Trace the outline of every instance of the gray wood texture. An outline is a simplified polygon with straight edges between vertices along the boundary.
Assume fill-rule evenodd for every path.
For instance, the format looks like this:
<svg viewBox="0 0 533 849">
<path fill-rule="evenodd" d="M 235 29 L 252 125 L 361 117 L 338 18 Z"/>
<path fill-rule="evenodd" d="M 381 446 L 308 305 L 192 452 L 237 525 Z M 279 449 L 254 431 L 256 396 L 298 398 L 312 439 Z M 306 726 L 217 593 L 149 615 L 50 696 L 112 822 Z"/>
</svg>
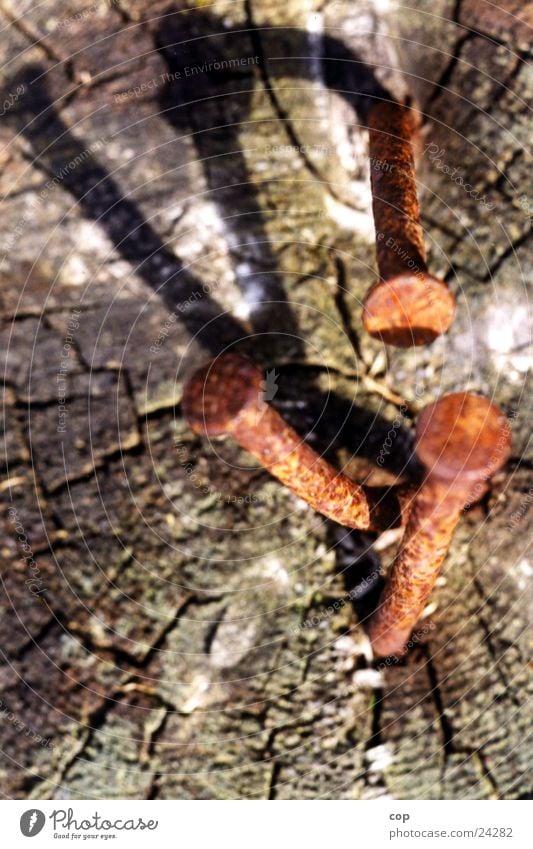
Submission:
<svg viewBox="0 0 533 849">
<path fill-rule="evenodd" d="M 3 117 L 0 127 L 0 186 L 2 202 L 1 330 L 5 375 L 1 494 L 0 788 L 10 798 L 490 799 L 528 797 L 531 767 L 527 620 L 531 615 L 531 480 L 528 288 L 532 270 L 527 253 L 532 201 L 530 139 L 532 3 L 471 1 L 391 4 L 291 0 L 174 4 L 141 0 L 87 3 L 0 0 Z M 356 479 L 384 483 L 414 474 L 410 436 L 416 411 L 443 392 L 467 389 L 488 394 L 508 413 L 514 436 L 512 460 L 462 521 L 425 618 L 406 657 L 387 665 L 372 660 L 363 624 L 399 539 L 394 532 L 379 540 L 333 526 L 296 500 L 229 441 L 208 442 L 191 435 L 179 413 L 183 381 L 194 367 L 229 344 L 277 373 L 276 406 L 318 450 Z M 458 298 L 458 318 L 447 336 L 424 350 L 386 350 L 362 331 L 361 301 L 375 274 L 364 109 L 384 91 L 416 97 L 423 119 L 418 175 L 430 269 L 446 277 Z"/>
</svg>

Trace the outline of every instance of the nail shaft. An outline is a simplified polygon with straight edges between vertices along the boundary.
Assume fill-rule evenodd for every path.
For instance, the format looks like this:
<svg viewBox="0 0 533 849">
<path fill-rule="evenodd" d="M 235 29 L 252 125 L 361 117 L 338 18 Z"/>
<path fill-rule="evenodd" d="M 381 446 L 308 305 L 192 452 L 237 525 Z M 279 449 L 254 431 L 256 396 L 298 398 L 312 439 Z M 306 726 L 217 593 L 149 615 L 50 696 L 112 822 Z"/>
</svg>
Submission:
<svg viewBox="0 0 533 849">
<path fill-rule="evenodd" d="M 425 480 L 413 501 L 401 545 L 379 605 L 369 624 L 369 634 L 375 654 L 384 656 L 401 653 L 408 638 L 426 603 L 437 578 L 465 504 L 474 496 L 476 501 L 486 489 L 486 481 L 505 463 L 510 451 L 510 429 L 501 411 L 484 398 L 466 393 L 456 393 L 443 398 L 423 411 L 417 424 L 417 453 L 427 470 Z"/>
<path fill-rule="evenodd" d="M 408 260 L 412 260 L 412 265 L 423 272 L 427 271 L 423 231 L 419 221 L 420 211 L 414 173 L 414 161 L 412 140 L 417 130 L 415 114 L 412 110 L 390 103 L 378 103 L 371 111 L 369 117 L 369 144 L 371 183 L 373 199 L 373 213 L 377 232 L 376 247 L 379 272 L 382 279 L 391 278 L 406 271 Z"/>
<path fill-rule="evenodd" d="M 455 315 L 455 300 L 445 283 L 429 274 L 427 269 L 423 230 L 420 221 L 420 210 L 416 186 L 413 150 L 413 142 L 418 129 L 416 113 L 401 104 L 382 101 L 373 106 L 369 114 L 369 147 L 373 210 L 376 232 L 377 261 L 380 279 L 371 289 L 365 300 L 363 316 L 366 330 L 384 341 L 401 347 L 426 344 L 448 329 Z"/>
<path fill-rule="evenodd" d="M 344 526 L 364 530 L 385 530 L 405 522 L 412 493 L 411 487 L 382 488 L 359 485 L 337 470 L 315 452 L 300 436 L 264 399 L 261 371 L 252 363 L 239 355 L 226 354 L 206 365 L 195 374 L 185 389 L 183 401 L 184 416 L 195 432 L 211 435 L 229 434 L 289 489 L 312 506 L 318 512 Z"/>
</svg>

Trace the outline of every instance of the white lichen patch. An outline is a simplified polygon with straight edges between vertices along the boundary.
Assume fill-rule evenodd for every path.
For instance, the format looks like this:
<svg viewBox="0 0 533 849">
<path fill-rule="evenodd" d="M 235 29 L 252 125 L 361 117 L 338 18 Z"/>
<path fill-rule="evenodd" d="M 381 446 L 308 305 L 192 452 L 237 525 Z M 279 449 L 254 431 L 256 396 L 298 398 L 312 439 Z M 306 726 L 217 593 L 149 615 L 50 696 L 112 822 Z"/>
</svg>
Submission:
<svg viewBox="0 0 533 849">
<path fill-rule="evenodd" d="M 306 512 L 310 510 L 309 504 L 305 501 L 299 497 L 295 497 L 293 501 L 294 509 L 299 512 Z"/>
<path fill-rule="evenodd" d="M 81 286 L 88 282 L 92 273 L 81 256 L 77 254 L 72 254 L 66 259 L 61 268 L 60 275 L 61 283 L 65 285 L 76 286 Z"/>
<path fill-rule="evenodd" d="M 519 570 L 527 577 L 533 576 L 533 569 L 529 560 L 523 558 L 518 565 Z"/>
<path fill-rule="evenodd" d="M 180 230 L 176 242 L 176 251 L 183 263 L 191 263 L 197 259 L 215 255 L 227 256 L 226 228 L 216 205 L 208 200 L 198 198 L 195 203 L 194 213 L 187 213 L 180 219 Z"/>
<path fill-rule="evenodd" d="M 102 226 L 95 222 L 82 220 L 76 223 L 76 238 L 79 249 L 84 252 L 88 252 L 99 256 L 105 258 L 112 249 L 112 242 L 107 236 Z"/>
<path fill-rule="evenodd" d="M 370 244 L 373 243 L 375 236 L 373 223 L 372 219 L 367 210 L 360 211 L 346 205 L 336 200 L 328 194 L 324 197 L 327 214 L 332 220 L 344 229 L 350 231 L 359 236 Z M 361 189 L 362 194 L 365 191 Z M 370 188 L 368 191 L 370 197 Z"/>
<path fill-rule="evenodd" d="M 531 578 L 533 575 L 533 568 L 529 559 L 526 558 L 519 561 L 517 565 L 518 576 L 517 581 L 517 586 L 521 592 L 529 591 L 531 584 Z"/>
<path fill-rule="evenodd" d="M 204 674 L 200 673 L 193 677 L 185 693 L 185 700 L 180 706 L 180 711 L 190 714 L 199 707 L 205 707 L 209 702 L 209 690 L 211 686 L 211 682 Z"/>
<path fill-rule="evenodd" d="M 254 646 L 258 629 L 258 618 L 247 620 L 238 619 L 223 621 L 217 631 L 211 646 L 210 657 L 211 664 L 220 669 L 234 667 L 242 660 Z"/>
<path fill-rule="evenodd" d="M 434 613 L 435 613 L 438 608 L 437 603 L 433 602 L 427 605 L 421 613 L 420 620 L 426 619 Z"/>
<path fill-rule="evenodd" d="M 384 551 L 391 546 L 398 543 L 403 535 L 403 528 L 392 528 L 382 533 L 378 539 L 374 542 L 372 547 L 374 551 L 379 552 Z"/>
<path fill-rule="evenodd" d="M 381 772 L 393 764 L 393 755 L 388 744 L 384 744 L 368 749 L 365 754 L 365 761 L 367 762 L 369 770 L 376 772 Z"/>
<path fill-rule="evenodd" d="M 366 633 L 361 628 L 353 635 L 354 651 L 355 653 L 362 656 L 370 663 L 373 658 L 373 653 L 370 641 Z"/>
<path fill-rule="evenodd" d="M 251 266 L 245 262 L 240 262 L 236 268 L 236 274 L 238 282 L 242 284 L 240 297 L 233 309 L 234 316 L 245 321 L 251 318 L 256 312 L 261 310 L 264 305 L 264 301 L 268 298 L 268 294 L 262 282 L 255 277 L 254 278 Z"/>
<path fill-rule="evenodd" d="M 289 574 L 277 557 L 272 556 L 268 556 L 263 559 L 261 566 L 264 572 L 265 577 L 284 589 L 290 585 L 290 579 Z"/>
<path fill-rule="evenodd" d="M 369 668 L 367 669 L 360 669 L 355 672 L 352 679 L 355 686 L 360 688 L 381 689 L 384 684 L 384 677 L 381 671 Z"/>
<path fill-rule="evenodd" d="M 502 303 L 500 298 L 497 303 L 489 305 L 486 311 L 484 323 L 484 337 L 487 345 L 498 365 L 502 367 L 510 366 L 519 373 L 524 373 L 528 371 L 531 362 L 532 344 L 531 340 L 532 334 L 531 322 L 528 314 L 527 305 L 514 302 Z"/>
</svg>

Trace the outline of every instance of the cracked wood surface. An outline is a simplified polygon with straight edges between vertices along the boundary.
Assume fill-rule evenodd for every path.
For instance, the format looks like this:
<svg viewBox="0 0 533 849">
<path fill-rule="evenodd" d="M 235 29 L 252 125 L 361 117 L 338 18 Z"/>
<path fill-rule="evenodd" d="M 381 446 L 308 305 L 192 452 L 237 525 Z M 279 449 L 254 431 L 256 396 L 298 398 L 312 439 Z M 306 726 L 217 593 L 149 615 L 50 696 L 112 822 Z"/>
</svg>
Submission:
<svg viewBox="0 0 533 849">
<path fill-rule="evenodd" d="M 532 79 L 528 60 L 533 4 L 437 0 L 429 16 L 421 1 L 383 14 L 370 2 L 177 3 L 130 0 L 86 4 L 0 0 L 3 93 L 24 92 L 6 109 L 0 130 L 2 219 L 1 334 L 3 365 L 0 712 L 2 794 L 15 798 L 525 798 L 530 792 L 528 621 L 531 603 L 527 549 L 531 507 L 528 387 L 527 242 L 531 213 L 528 140 Z M 414 414 L 439 393 L 469 389 L 490 395 L 509 414 L 514 436 L 513 457 L 483 500 L 463 518 L 431 604 L 408 654 L 393 664 L 372 661 L 363 625 L 397 545 L 397 532 L 381 538 L 347 531 L 315 515 L 229 442 L 200 440 L 185 427 L 180 410 L 181 388 L 193 368 L 229 344 L 280 375 L 274 403 L 289 422 L 332 462 L 355 479 L 376 485 L 417 476 L 410 435 Z M 388 351 L 361 330 L 361 301 L 375 274 L 365 120 L 368 101 L 385 93 L 416 96 L 424 122 L 418 177 L 430 270 L 446 278 L 459 300 L 458 316 L 449 334 L 426 349 Z M 473 192 L 451 178 L 455 167 Z"/>
</svg>

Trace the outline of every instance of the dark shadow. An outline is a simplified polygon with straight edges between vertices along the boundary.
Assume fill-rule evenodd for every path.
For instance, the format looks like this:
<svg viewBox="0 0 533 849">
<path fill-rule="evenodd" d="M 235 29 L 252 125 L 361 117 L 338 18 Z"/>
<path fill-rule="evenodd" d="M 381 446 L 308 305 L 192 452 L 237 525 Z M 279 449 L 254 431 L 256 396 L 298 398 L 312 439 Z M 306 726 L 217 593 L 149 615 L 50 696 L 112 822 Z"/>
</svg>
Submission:
<svg viewBox="0 0 533 849">
<path fill-rule="evenodd" d="M 217 354 L 226 344 L 230 344 L 246 335 L 245 329 L 210 295 L 203 292 L 202 281 L 183 266 L 178 257 L 163 244 L 159 236 L 145 219 L 135 203 L 124 195 L 116 181 L 98 161 L 98 157 L 83 140 L 75 137 L 58 114 L 50 98 L 43 77 L 45 69 L 38 65 L 29 65 L 14 83 L 25 85 L 26 94 L 17 110 L 12 110 L 12 122 L 17 124 L 17 129 L 30 143 L 35 160 L 33 164 L 51 179 L 59 177 L 60 186 L 71 194 L 86 217 L 102 227 L 120 255 L 162 299 L 170 311 L 174 311 L 196 293 L 200 293 L 203 309 L 200 317 L 191 309 L 180 310 L 177 314 L 191 334 L 198 333 L 197 339 L 211 354 Z"/>
<path fill-rule="evenodd" d="M 377 466 L 392 476 L 403 476 L 410 480 L 418 480 L 422 472 L 422 468 L 413 451 L 414 435 L 406 423 L 392 429 L 391 422 L 378 414 L 357 404 L 357 396 L 353 402 L 333 392 L 326 394 L 315 387 L 322 368 L 288 364 L 279 369 L 279 389 L 272 402 L 286 420 L 328 460 L 337 466 L 337 451 L 341 445 L 349 455 L 367 459 L 370 465 Z M 383 448 L 388 435 L 391 437 L 391 450 Z"/>
<path fill-rule="evenodd" d="M 220 218 L 224 221 L 236 267 L 237 280 L 250 307 L 250 323 L 256 333 L 267 332 L 269 336 L 258 343 L 268 345 L 270 357 L 303 353 L 297 325 L 287 300 L 281 279 L 276 272 L 277 263 L 265 231 L 255 180 L 249 172 L 239 138 L 241 125 L 248 119 L 252 94 L 255 86 L 254 67 L 259 69 L 265 91 L 272 98 L 277 120 L 285 120 L 268 77 L 265 56 L 283 54 L 285 74 L 293 75 L 297 81 L 310 79 L 309 64 L 305 58 L 309 51 L 309 34 L 301 30 L 281 28 L 258 30 L 254 27 L 233 30 L 226 27 L 223 20 L 206 11 L 198 10 L 187 14 L 169 7 L 156 34 L 156 43 L 166 63 L 170 79 L 160 102 L 162 114 L 180 134 L 192 131 L 198 160 L 202 163 L 210 196 L 218 207 Z M 324 40 L 324 78 L 327 85 L 344 96 L 359 120 L 365 121 L 369 105 L 376 98 L 390 98 L 369 67 L 339 40 L 327 35 Z M 298 144 L 292 125 L 286 120 L 285 128 L 291 141 Z M 321 179 L 311 163 L 306 160 L 314 177 Z M 245 273 L 239 273 L 239 266 L 245 266 Z"/>
<path fill-rule="evenodd" d="M 279 104 L 267 67 L 267 57 L 282 56 L 284 75 L 299 81 L 311 80 L 309 61 L 309 34 L 302 30 L 278 27 L 257 29 L 253 24 L 250 3 L 246 3 L 249 27 L 232 30 L 208 10 L 189 13 L 167 11 L 155 39 L 172 77 L 160 102 L 163 115 L 180 134 L 192 130 L 198 160 L 202 162 L 210 194 L 235 241 L 235 261 L 245 258 L 250 273 L 241 282 L 244 298 L 257 284 L 257 271 L 268 269 L 269 276 L 261 275 L 260 289 L 264 307 L 254 313 L 252 323 L 256 332 L 278 332 L 289 336 L 259 337 L 256 342 L 274 349 L 274 358 L 284 353 L 287 338 L 292 355 L 304 346 L 298 343 L 298 330 L 288 304 L 281 280 L 275 273 L 276 261 L 267 238 L 258 196 L 241 147 L 239 128 L 249 117 L 251 96 L 256 84 L 252 71 L 241 66 L 239 59 L 251 56 L 258 65 L 264 90 L 270 98 L 276 119 L 283 121 L 290 144 L 300 145 L 291 121 Z M 280 390 L 273 404 L 293 426 L 335 465 L 338 444 L 355 454 L 375 462 L 391 427 L 387 421 L 332 394 L 326 397 L 316 389 L 314 370 L 287 366 L 281 372 Z M 382 583 L 377 555 L 370 549 L 374 536 L 351 531 L 329 522 L 328 543 L 335 548 L 337 568 L 358 614 L 363 620 L 377 602 Z M 324 35 L 322 65 L 325 85 L 344 98 L 354 112 L 354 119 L 366 125 L 368 110 L 376 99 L 390 99 L 390 95 L 377 80 L 371 68 L 337 38 Z M 421 471 L 412 451 L 412 438 L 404 427 L 395 430 L 396 449 L 384 458 L 383 469 L 415 479 Z M 316 400 L 302 409 L 293 407 L 295 385 L 300 398 Z M 317 180 L 325 179 L 305 156 L 307 168 Z M 204 69 L 187 74 L 186 69 Z"/>
<path fill-rule="evenodd" d="M 215 203 L 222 222 L 234 265 L 236 279 L 253 332 L 270 334 L 266 339 L 256 339 L 259 345 L 266 344 L 275 357 L 303 354 L 298 328 L 276 267 L 277 261 L 266 234 L 257 189 L 247 167 L 239 137 L 240 124 L 247 118 L 253 78 L 248 74 L 224 68 L 229 56 L 217 39 L 196 37 L 198 27 L 177 29 L 166 20 L 164 29 L 157 34 L 158 45 L 172 75 L 177 77 L 168 86 L 160 102 L 162 114 L 179 135 L 192 131 L 197 159 L 202 164 L 208 188 L 208 196 Z M 199 73 L 188 79 L 182 78 L 186 68 L 199 68 L 213 65 L 224 69 Z M 193 18 L 209 28 L 209 22 L 201 12 Z M 181 15 L 177 19 L 184 28 L 190 19 Z M 180 44 L 179 39 L 190 39 Z"/>
<path fill-rule="evenodd" d="M 223 220 L 233 260 L 246 268 L 236 274 L 249 308 L 248 328 L 226 313 L 212 295 L 203 293 L 201 315 L 192 309 L 177 313 L 179 319 L 212 356 L 251 333 L 252 347 L 239 346 L 260 362 L 272 362 L 289 352 L 297 356 L 304 347 L 277 268 L 277 260 L 266 234 L 259 196 L 249 172 L 239 138 L 239 128 L 248 117 L 254 80 L 250 70 L 230 61 L 236 57 L 257 56 L 263 84 L 280 120 L 285 120 L 270 84 L 264 56 L 283 56 L 283 72 L 299 80 L 311 79 L 308 61 L 309 33 L 295 29 L 227 30 L 221 19 L 199 9 L 192 13 L 166 16 L 155 37 L 172 79 L 160 99 L 162 114 L 180 136 L 192 132 L 197 156 L 203 167 L 209 192 Z M 61 186 L 75 198 L 86 217 L 102 226 L 123 259 L 127 260 L 172 311 L 202 288 L 202 281 L 184 267 L 179 258 L 166 247 L 132 200 L 124 196 L 119 186 L 82 141 L 74 137 L 53 106 L 44 81 L 45 68 L 33 64 L 9 85 L 25 84 L 27 95 L 13 112 L 18 129 L 32 145 L 36 166 L 51 177 L 62 174 Z M 335 464 L 336 447 L 342 444 L 349 452 L 375 460 L 391 427 L 389 422 L 332 394 L 325 396 L 316 387 L 315 373 L 295 366 L 282 373 L 279 397 L 273 402 L 304 437 L 310 436 L 315 447 Z M 354 111 L 354 119 L 365 124 L 368 108 L 376 98 L 391 99 L 367 65 L 338 39 L 325 35 L 322 62 L 326 85 L 344 97 Z M 369 549 L 370 536 L 352 532 L 331 523 L 329 535 L 348 591 L 357 587 L 363 580 L 372 582 L 371 590 L 355 595 L 353 603 L 363 611 L 376 591 L 376 557 Z M 412 477 L 418 475 L 408 430 L 399 427 L 395 449 L 387 458 L 383 468 Z M 300 398 L 313 399 L 304 409 L 284 407 L 284 387 L 292 396 L 297 385 Z M 208 67 L 190 79 L 183 76 L 185 67 Z M 285 121 L 289 139 L 298 142 L 291 124 Z M 84 160 L 70 172 L 66 168 L 77 156 Z"/>
<path fill-rule="evenodd" d="M 237 56 L 257 58 L 266 87 L 265 53 L 279 53 L 281 38 L 285 64 L 293 54 L 295 80 L 308 78 L 308 33 L 296 29 L 228 30 L 221 19 L 199 9 L 185 15 L 177 10 L 175 14 L 167 13 L 155 39 L 173 79 L 161 99 L 162 113 L 180 134 L 193 132 L 198 158 L 202 163 L 210 193 L 224 220 L 233 257 L 246 271 L 236 274 L 249 307 L 248 328 L 223 310 L 212 295 L 203 293 L 201 280 L 183 266 L 178 257 L 163 244 L 134 202 L 122 194 L 119 186 L 84 143 L 73 135 L 53 107 L 44 79 L 46 68 L 30 64 L 9 86 L 24 85 L 27 94 L 11 113 L 18 130 L 30 141 L 35 157 L 35 166 L 52 178 L 60 173 L 62 186 L 76 199 L 87 218 L 100 224 L 120 254 L 173 311 L 196 293 L 202 293 L 201 316 L 194 310 L 179 311 L 179 319 L 206 349 L 214 354 L 250 333 L 267 334 L 255 340 L 257 358 L 268 361 L 282 355 L 302 353 L 303 344 L 276 268 L 276 259 L 265 232 L 257 192 L 249 174 L 239 140 L 239 125 L 247 119 L 253 82 L 249 72 L 230 62 Z M 323 58 L 326 84 L 343 95 L 363 122 L 372 99 L 389 97 L 369 67 L 339 40 L 326 35 Z M 185 80 L 185 68 L 206 68 Z M 68 167 L 78 157 L 83 161 L 70 171 Z"/>
<path fill-rule="evenodd" d="M 391 422 L 367 409 L 333 393 L 327 396 L 316 390 L 316 370 L 299 366 L 286 366 L 280 370 L 279 389 L 273 403 L 284 418 L 321 454 L 339 469 L 338 452 L 340 445 L 350 457 L 366 458 L 369 467 L 379 467 L 392 477 L 400 477 L 413 482 L 421 480 L 423 469 L 414 452 L 414 433 L 405 425 L 391 429 Z M 327 547 L 335 551 L 335 570 L 341 575 L 345 589 L 360 620 L 364 621 L 376 606 L 384 581 L 380 573 L 380 559 L 371 546 L 379 534 L 354 531 L 328 520 L 326 539 Z M 306 399 L 305 406 L 294 406 L 294 386 L 298 387 L 299 397 Z M 389 436 L 393 446 L 388 452 L 384 447 Z M 359 478 L 360 484 L 369 482 Z"/>
<path fill-rule="evenodd" d="M 349 598 L 359 621 L 364 624 L 377 607 L 381 593 L 385 583 L 380 558 L 373 548 L 373 543 L 378 535 L 354 531 L 331 523 L 328 529 L 326 544 L 335 551 L 335 570 L 342 578 L 346 598 Z"/>
</svg>

